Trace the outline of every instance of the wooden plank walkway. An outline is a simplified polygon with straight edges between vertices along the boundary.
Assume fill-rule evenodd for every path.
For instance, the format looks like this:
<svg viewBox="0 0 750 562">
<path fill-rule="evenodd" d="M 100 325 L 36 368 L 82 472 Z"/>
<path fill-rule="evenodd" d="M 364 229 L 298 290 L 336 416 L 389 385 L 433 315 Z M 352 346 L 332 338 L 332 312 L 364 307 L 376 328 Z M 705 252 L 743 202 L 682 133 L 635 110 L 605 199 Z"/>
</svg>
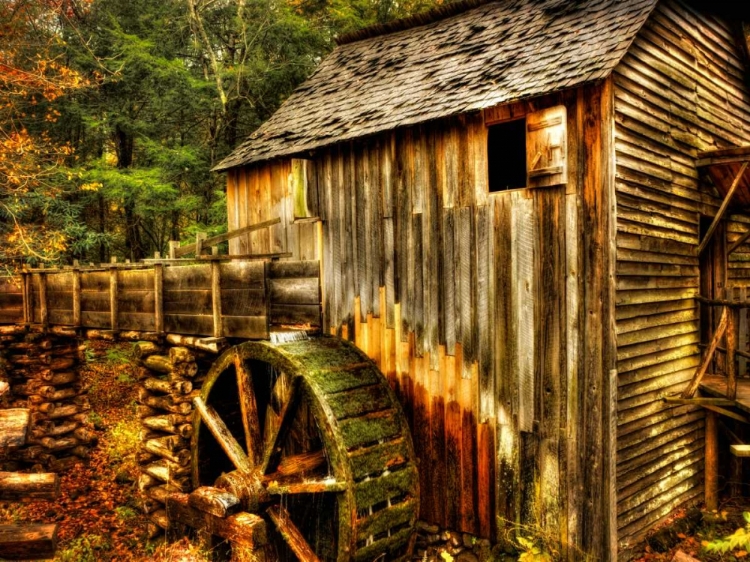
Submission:
<svg viewBox="0 0 750 562">
<path fill-rule="evenodd" d="M 700 386 L 700 390 L 707 395 L 722 398 L 726 396 L 727 377 L 720 375 L 705 375 Z M 737 394 L 734 401 L 736 407 L 750 414 L 750 379 L 740 378 L 737 384 Z"/>
</svg>

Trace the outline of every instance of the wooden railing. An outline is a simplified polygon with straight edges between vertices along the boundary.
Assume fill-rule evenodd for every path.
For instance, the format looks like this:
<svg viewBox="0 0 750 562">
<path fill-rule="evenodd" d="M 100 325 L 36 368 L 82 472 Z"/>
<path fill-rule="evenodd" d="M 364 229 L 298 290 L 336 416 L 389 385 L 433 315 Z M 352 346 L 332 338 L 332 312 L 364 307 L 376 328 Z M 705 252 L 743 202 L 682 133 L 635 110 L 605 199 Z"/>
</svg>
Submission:
<svg viewBox="0 0 750 562">
<path fill-rule="evenodd" d="M 150 260 L 146 263 L 105 265 L 56 269 L 29 269 L 14 277 L 0 278 L 0 324 L 39 324 L 45 326 L 63 326 L 109 330 L 183 334 L 220 338 L 267 339 L 271 331 L 278 328 L 317 330 L 321 325 L 319 266 L 318 261 L 293 261 L 243 260 L 237 256 L 207 256 L 189 260 Z"/>
<path fill-rule="evenodd" d="M 726 391 L 726 398 L 732 401 L 736 399 L 737 393 L 738 365 L 741 373 L 745 373 L 747 368 L 747 361 L 750 357 L 750 353 L 739 348 L 738 342 L 745 346 L 748 331 L 747 318 L 741 318 L 740 311 L 750 309 L 750 302 L 744 289 L 738 299 L 710 299 L 702 297 L 697 297 L 698 301 L 704 304 L 722 309 L 719 321 L 714 330 L 712 339 L 705 349 L 700 362 L 692 379 L 682 394 L 682 398 L 687 399 L 693 398 L 699 387 L 709 367 L 719 353 L 724 354 L 725 373 L 727 378 Z M 724 338 L 726 346 L 722 348 L 721 343 Z"/>
</svg>

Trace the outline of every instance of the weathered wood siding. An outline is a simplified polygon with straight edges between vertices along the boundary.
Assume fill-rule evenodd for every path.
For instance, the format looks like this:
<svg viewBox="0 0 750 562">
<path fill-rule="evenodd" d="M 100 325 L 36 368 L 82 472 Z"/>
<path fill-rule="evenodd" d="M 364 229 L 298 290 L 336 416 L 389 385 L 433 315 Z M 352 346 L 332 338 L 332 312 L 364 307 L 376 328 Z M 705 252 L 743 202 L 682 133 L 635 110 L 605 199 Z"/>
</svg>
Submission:
<svg viewBox="0 0 750 562">
<path fill-rule="evenodd" d="M 229 241 L 229 253 L 237 255 L 275 253 L 292 253 L 291 259 L 312 260 L 318 259 L 318 238 L 316 225 L 309 221 L 295 222 L 292 193 L 291 166 L 288 160 L 269 163 L 265 167 L 240 168 L 229 171 L 227 188 L 228 226 L 229 231 L 242 227 L 273 219 L 280 218 L 282 222 L 272 227 L 240 236 Z"/>
<path fill-rule="evenodd" d="M 603 557 L 609 538 L 608 512 L 614 488 L 608 452 L 614 401 L 610 373 L 614 372 L 613 303 L 614 238 L 611 214 L 613 193 L 611 87 L 609 83 L 454 119 L 403 129 L 355 143 L 339 144 L 309 156 L 309 208 L 321 218 L 325 325 L 328 331 L 353 340 L 377 362 L 403 400 L 421 462 L 422 518 L 449 528 L 496 538 L 496 523 L 511 526 L 517 522 L 541 526 L 564 542 Z M 566 106 L 568 118 L 569 183 L 564 186 L 488 194 L 487 182 L 487 124 L 560 104 Z M 267 196 L 241 186 L 265 174 L 261 166 L 231 173 L 229 193 L 240 193 L 240 209 L 266 208 Z M 244 219 L 240 210 L 230 229 L 271 215 Z M 289 164 L 271 163 L 266 168 L 289 170 Z M 580 552 L 570 548 L 570 559 L 580 560 Z M 230 195 L 230 214 L 238 210 Z"/>
<path fill-rule="evenodd" d="M 617 510 L 620 545 L 624 550 L 677 506 L 701 498 L 704 416 L 699 409 L 667 406 L 659 399 L 665 394 L 680 391 L 691 377 L 700 359 L 699 311 L 693 298 L 699 293 L 699 262 L 695 252 L 699 240 L 700 214 L 714 216 L 718 199 L 700 192 L 696 156 L 699 150 L 750 143 L 750 107 L 743 60 L 730 26 L 675 0 L 660 3 L 615 72 L 617 229 L 617 341 L 618 397 Z M 746 283 L 741 252 L 731 260 L 729 280 Z M 733 221 L 728 228 L 730 241 L 748 226 Z"/>
</svg>

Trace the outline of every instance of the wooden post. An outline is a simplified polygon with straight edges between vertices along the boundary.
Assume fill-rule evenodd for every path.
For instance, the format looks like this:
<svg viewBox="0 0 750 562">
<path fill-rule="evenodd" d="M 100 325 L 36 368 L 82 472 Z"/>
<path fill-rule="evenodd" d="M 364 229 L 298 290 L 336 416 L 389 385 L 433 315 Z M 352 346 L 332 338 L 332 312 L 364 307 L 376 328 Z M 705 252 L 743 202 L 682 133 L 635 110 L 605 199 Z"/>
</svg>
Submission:
<svg viewBox="0 0 750 562">
<path fill-rule="evenodd" d="M 706 411 L 705 443 L 705 502 L 707 510 L 712 511 L 718 509 L 718 470 L 719 466 L 718 449 L 718 433 L 717 414 L 712 411 Z"/>
<path fill-rule="evenodd" d="M 164 333 L 163 301 L 163 264 L 158 263 L 154 265 L 154 297 L 155 331 L 159 334 Z"/>
<path fill-rule="evenodd" d="M 73 271 L 73 313 L 73 326 L 81 327 L 81 273 L 76 264 L 76 266 Z"/>
<path fill-rule="evenodd" d="M 727 390 L 726 395 L 728 399 L 733 400 L 736 398 L 737 388 L 737 363 L 736 359 L 737 341 L 737 329 L 739 322 L 739 310 L 736 308 L 729 309 L 726 336 L 726 340 L 727 352 L 726 356 L 727 376 Z"/>
<path fill-rule="evenodd" d="M 29 325 L 32 321 L 31 289 L 29 273 L 24 270 L 22 273 L 22 287 L 23 309 L 24 323 Z"/>
<path fill-rule="evenodd" d="M 116 331 L 118 330 L 118 272 L 117 268 L 113 267 L 110 270 L 110 302 L 111 324 L 111 330 Z"/>
<path fill-rule="evenodd" d="M 201 256 L 203 252 L 203 243 L 207 238 L 207 233 L 203 232 L 199 232 L 196 234 L 195 255 L 196 258 Z"/>
<path fill-rule="evenodd" d="M 213 333 L 214 337 L 222 337 L 223 331 L 222 322 L 221 295 L 220 262 L 216 261 L 211 261 L 211 284 L 213 311 Z"/>
<path fill-rule="evenodd" d="M 176 252 L 180 245 L 180 241 L 169 241 L 169 259 L 176 259 Z"/>
<path fill-rule="evenodd" d="M 46 273 L 39 273 L 39 280 L 40 312 L 40 320 L 42 325 L 46 327 L 48 324 L 48 313 Z"/>
</svg>

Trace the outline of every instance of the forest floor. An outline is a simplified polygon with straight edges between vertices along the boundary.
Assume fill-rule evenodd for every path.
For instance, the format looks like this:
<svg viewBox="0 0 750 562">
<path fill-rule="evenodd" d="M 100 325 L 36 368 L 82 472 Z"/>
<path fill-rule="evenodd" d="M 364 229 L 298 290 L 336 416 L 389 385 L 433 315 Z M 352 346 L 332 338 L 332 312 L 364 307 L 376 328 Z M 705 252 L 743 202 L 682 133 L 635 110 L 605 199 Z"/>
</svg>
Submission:
<svg viewBox="0 0 750 562">
<path fill-rule="evenodd" d="M 207 556 L 186 539 L 169 545 L 161 541 L 147 541 L 145 521 L 138 508 L 136 479 L 137 465 L 135 454 L 139 446 L 139 421 L 135 413 L 136 387 L 129 360 L 130 345 L 87 341 L 87 361 L 81 372 L 82 380 L 89 388 L 89 397 L 92 408 L 89 417 L 98 435 L 98 445 L 92 450 L 90 459 L 61 475 L 61 495 L 57 500 L 26 504 L 16 503 L 0 503 L 0 521 L 55 522 L 59 523 L 57 562 L 105 562 L 109 561 L 204 562 Z"/>
<path fill-rule="evenodd" d="M 717 512 L 708 512 L 697 509 L 679 510 L 663 525 L 649 533 L 646 542 L 635 556 L 632 562 L 679 562 L 696 559 L 703 562 L 729 562 L 750 560 L 750 497 L 725 501 Z M 706 549 L 709 544 L 718 545 L 722 541 L 727 548 L 724 552 Z M 736 544 L 730 545 L 730 535 Z M 680 557 L 684 554 L 692 558 Z"/>
</svg>

